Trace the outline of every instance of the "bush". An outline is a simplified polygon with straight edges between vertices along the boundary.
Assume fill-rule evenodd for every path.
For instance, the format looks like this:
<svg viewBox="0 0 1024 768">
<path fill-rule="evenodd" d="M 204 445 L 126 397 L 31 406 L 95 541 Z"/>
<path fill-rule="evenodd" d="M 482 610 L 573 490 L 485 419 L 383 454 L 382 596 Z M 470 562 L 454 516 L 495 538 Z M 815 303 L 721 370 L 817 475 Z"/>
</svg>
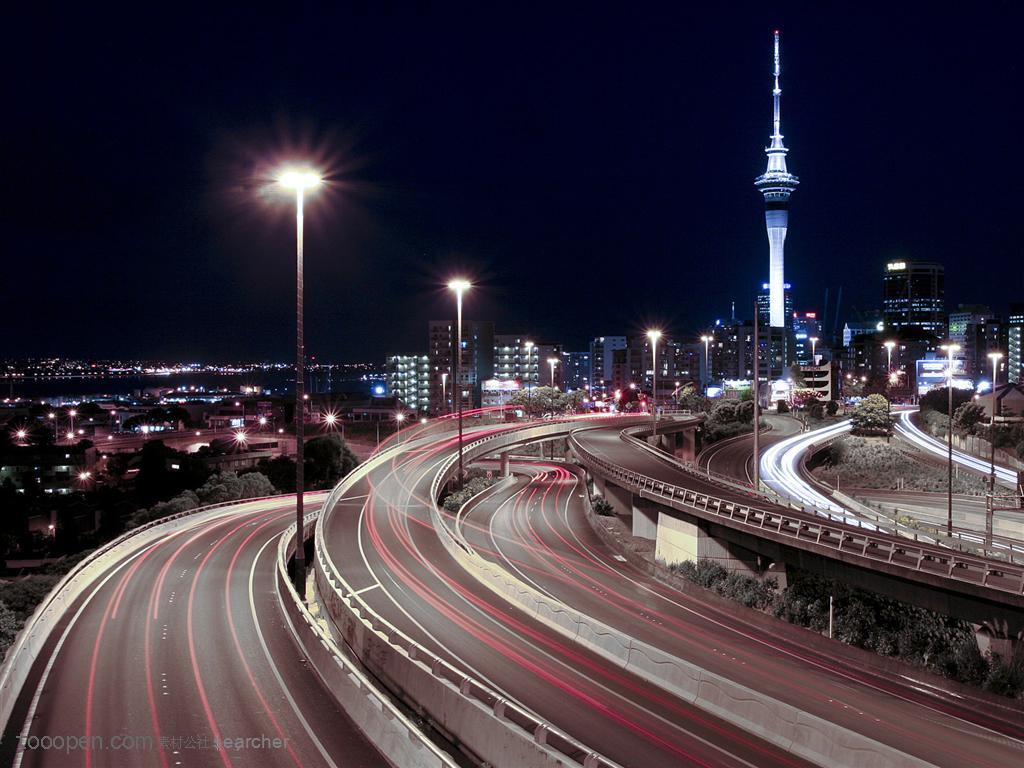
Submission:
<svg viewBox="0 0 1024 768">
<path fill-rule="evenodd" d="M 815 399 L 808 407 L 808 415 L 811 419 L 822 420 L 825 414 L 825 408 L 821 402 Z"/>
<path fill-rule="evenodd" d="M 862 399 L 856 406 L 852 415 L 853 433 L 870 435 L 875 434 L 888 435 L 891 431 L 891 425 L 889 409 L 889 403 L 883 395 L 873 394 Z"/>
<path fill-rule="evenodd" d="M 452 513 L 456 512 L 471 498 L 497 482 L 497 478 L 488 478 L 484 476 L 475 476 L 467 479 L 461 490 L 450 493 L 443 501 L 442 505 L 445 510 Z"/>
<path fill-rule="evenodd" d="M 601 497 L 595 497 L 592 502 L 592 508 L 597 515 L 606 516 L 615 516 L 615 511 L 611 504 L 605 499 Z"/>
<path fill-rule="evenodd" d="M 790 407 L 786 401 L 780 400 L 777 404 L 777 412 L 781 414 L 790 413 Z"/>
<path fill-rule="evenodd" d="M 977 426 L 986 420 L 985 411 L 984 407 L 975 402 L 967 402 L 958 407 L 954 413 L 953 421 L 954 429 L 963 434 L 976 434 Z"/>
<path fill-rule="evenodd" d="M 831 400 L 827 402 L 825 407 L 826 411 L 829 416 L 835 416 L 838 412 L 839 408 L 839 404 L 836 400 Z"/>
</svg>

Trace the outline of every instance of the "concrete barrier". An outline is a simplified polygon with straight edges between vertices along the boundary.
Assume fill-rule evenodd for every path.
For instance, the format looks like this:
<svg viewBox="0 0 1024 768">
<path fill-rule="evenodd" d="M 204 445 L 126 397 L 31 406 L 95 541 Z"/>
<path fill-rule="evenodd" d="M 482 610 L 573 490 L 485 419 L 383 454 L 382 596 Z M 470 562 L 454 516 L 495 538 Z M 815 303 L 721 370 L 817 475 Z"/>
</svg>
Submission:
<svg viewBox="0 0 1024 768">
<path fill-rule="evenodd" d="M 392 701 L 390 697 L 348 659 L 329 633 L 320 626 L 304 604 L 294 587 L 287 571 L 287 563 L 294 552 L 294 524 L 279 538 L 275 588 L 285 620 L 298 646 L 331 695 L 367 738 L 394 768 L 457 768 L 457 761 L 431 741 Z M 318 513 L 306 517 L 304 540 L 311 532 Z"/>
<path fill-rule="evenodd" d="M 921 760 L 861 734 L 725 678 L 635 639 L 536 590 L 500 566 L 479 556 L 458 530 L 452 531 L 445 523 L 437 506 L 434 492 L 431 516 L 437 534 L 453 558 L 482 584 L 505 599 L 520 607 L 563 635 L 660 688 L 814 763 L 829 767 L 837 765 L 859 768 L 881 765 L 907 767 L 928 765 Z M 450 478 L 451 462 L 441 466 L 434 482 L 435 490 Z"/>
<path fill-rule="evenodd" d="M 33 666 L 54 627 L 60 622 L 66 612 L 93 583 L 95 579 L 117 562 L 176 530 L 222 515 L 233 514 L 237 506 L 267 500 L 273 496 L 235 501 L 200 507 L 146 523 L 127 532 L 100 547 L 81 561 L 59 581 L 30 616 L 9 650 L 0 671 L 0 732 L 6 729 L 14 706 Z"/>
<path fill-rule="evenodd" d="M 338 500 L 365 473 L 373 470 L 390 456 L 374 457 L 342 481 L 329 496 L 316 523 L 314 567 L 314 580 L 329 620 L 363 665 L 395 696 L 408 705 L 461 750 L 495 768 L 550 768 L 581 765 L 585 768 L 622 768 L 531 712 L 426 649 L 375 613 L 345 580 L 333 562 L 324 543 L 323 525 Z M 560 421 L 527 428 L 557 433 Z"/>
</svg>

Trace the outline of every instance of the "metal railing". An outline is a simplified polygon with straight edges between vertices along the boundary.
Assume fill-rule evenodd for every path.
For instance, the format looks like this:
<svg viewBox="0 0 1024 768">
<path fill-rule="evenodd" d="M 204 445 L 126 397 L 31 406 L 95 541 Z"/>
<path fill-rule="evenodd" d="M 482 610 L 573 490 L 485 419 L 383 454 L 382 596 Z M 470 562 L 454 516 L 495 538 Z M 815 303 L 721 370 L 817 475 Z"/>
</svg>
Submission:
<svg viewBox="0 0 1024 768">
<path fill-rule="evenodd" d="M 817 516 L 799 516 L 756 507 L 676 486 L 618 466 L 591 453 L 572 435 L 570 439 L 577 454 L 589 468 L 599 468 L 604 475 L 634 488 L 671 506 L 693 510 L 713 518 L 729 520 L 732 527 L 748 530 L 763 537 L 767 532 L 772 537 L 836 552 L 862 560 L 864 565 L 883 563 L 905 570 L 936 575 L 1017 596 L 1024 596 L 1024 569 L 995 559 L 965 556 L 952 549 L 930 544 L 875 532 L 866 532 L 863 528 L 846 523 L 832 524 Z"/>
<path fill-rule="evenodd" d="M 621 768 L 618 764 L 595 752 L 567 734 L 428 650 L 374 611 L 342 575 L 327 551 L 324 523 L 339 501 L 361 477 L 384 462 L 394 451 L 388 450 L 373 457 L 347 476 L 329 495 L 317 520 L 315 538 L 315 555 L 328 587 L 340 603 L 364 626 L 413 663 L 424 665 L 434 677 L 451 685 L 466 702 L 485 707 L 507 727 L 514 729 L 539 748 L 550 750 L 586 768 Z M 508 434 L 530 429 L 550 429 L 568 422 L 579 423 L 580 419 L 562 419 L 510 428 Z M 463 445 L 464 456 L 472 450 L 487 442 L 487 437 Z M 415 702 L 429 713 L 432 702 Z M 383 680 L 388 687 L 397 687 L 399 682 Z M 450 471 L 452 461 L 457 461 L 457 454 L 445 465 Z"/>
</svg>

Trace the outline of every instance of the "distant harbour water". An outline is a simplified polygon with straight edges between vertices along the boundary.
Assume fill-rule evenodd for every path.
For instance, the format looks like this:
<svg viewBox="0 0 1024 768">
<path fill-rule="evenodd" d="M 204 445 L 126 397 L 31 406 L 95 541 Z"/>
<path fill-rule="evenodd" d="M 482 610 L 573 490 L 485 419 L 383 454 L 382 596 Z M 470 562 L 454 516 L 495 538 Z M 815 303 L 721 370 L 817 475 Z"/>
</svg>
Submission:
<svg viewBox="0 0 1024 768">
<path fill-rule="evenodd" d="M 139 395 L 147 390 L 188 388 L 234 392 L 254 387 L 260 392 L 269 390 L 273 394 L 287 394 L 294 390 L 294 373 L 287 370 L 258 371 L 220 374 L 205 372 L 199 373 L 156 375 L 34 377 L 0 379 L 0 399 L 17 397 L 57 402 L 72 402 L 109 397 L 127 398 Z M 356 395 L 368 396 L 376 382 L 363 379 L 361 375 L 335 373 L 329 376 L 324 371 L 307 373 L 307 391 L 314 393 L 330 391 Z"/>
</svg>

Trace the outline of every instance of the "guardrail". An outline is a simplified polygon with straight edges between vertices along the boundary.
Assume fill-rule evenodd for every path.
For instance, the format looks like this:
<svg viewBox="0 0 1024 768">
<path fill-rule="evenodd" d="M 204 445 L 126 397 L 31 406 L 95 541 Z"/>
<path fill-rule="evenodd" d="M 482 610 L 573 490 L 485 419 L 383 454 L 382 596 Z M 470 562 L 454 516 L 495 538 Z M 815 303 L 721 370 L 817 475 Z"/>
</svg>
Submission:
<svg viewBox="0 0 1024 768">
<path fill-rule="evenodd" d="M 73 567 L 54 587 L 36 608 L 16 638 L 0 669 L 0 734 L 6 729 L 13 708 L 30 671 L 53 629 L 68 609 L 101 574 L 119 560 L 149 543 L 156 536 L 149 536 L 157 527 L 162 528 L 160 535 L 180 526 L 174 524 L 184 520 L 189 524 L 196 515 L 207 514 L 214 515 L 235 506 L 275 498 L 271 497 L 258 497 L 199 507 L 149 522 L 130 530 L 101 546 Z"/>
<path fill-rule="evenodd" d="M 324 541 L 324 521 L 341 498 L 364 472 L 377 468 L 386 456 L 374 456 L 332 490 L 315 525 L 315 581 L 333 622 L 348 645 L 387 689 L 429 719 L 441 733 L 496 768 L 551 768 L 571 762 L 587 768 L 622 768 L 547 722 L 431 652 L 375 612 L 347 582 L 329 556 Z M 569 419 L 513 428 L 509 432 L 558 427 Z M 464 452 L 481 441 L 464 444 Z"/>
<path fill-rule="evenodd" d="M 457 525 L 454 531 L 447 525 L 436 503 L 441 486 L 457 472 L 457 455 L 440 465 L 431 484 L 431 519 L 436 532 L 451 556 L 477 581 L 507 601 L 519 606 L 546 626 L 653 685 L 793 753 L 822 765 L 866 766 L 879 764 L 910 767 L 920 765 L 920 761 L 894 748 L 709 671 L 647 643 L 638 640 L 535 589 L 499 565 L 481 557 L 466 540 Z M 470 459 L 506 448 L 510 436 L 502 433 L 477 440 L 465 447 Z M 482 495 L 494 491 L 492 486 L 466 502 L 455 517 Z M 540 440 L 545 436 L 542 429 L 529 431 Z"/>
<path fill-rule="evenodd" d="M 279 537 L 275 586 L 285 619 L 297 644 L 332 696 L 357 726 L 384 756 L 391 766 L 399 768 L 458 768 L 458 762 L 429 739 L 425 733 L 403 713 L 378 685 L 346 657 L 330 633 L 319 625 L 296 591 L 286 567 L 294 553 L 296 524 L 292 524 Z M 304 517 L 303 541 L 307 540 L 320 513 L 318 511 Z"/>
<path fill-rule="evenodd" d="M 826 552 L 831 551 L 853 558 L 869 568 L 882 562 L 899 570 L 931 574 L 1016 596 L 1024 596 L 1024 569 L 995 560 L 961 555 L 956 550 L 936 545 L 924 545 L 920 542 L 874 532 L 865 532 L 862 527 L 847 524 L 834 525 L 819 516 L 798 516 L 755 507 L 672 485 L 617 466 L 589 452 L 572 436 L 571 440 L 574 450 L 587 466 L 599 468 L 604 475 L 670 506 L 693 510 L 716 519 L 728 521 L 730 527 L 746 530 L 758 536 L 800 542 L 805 548 L 814 547 Z"/>
</svg>

